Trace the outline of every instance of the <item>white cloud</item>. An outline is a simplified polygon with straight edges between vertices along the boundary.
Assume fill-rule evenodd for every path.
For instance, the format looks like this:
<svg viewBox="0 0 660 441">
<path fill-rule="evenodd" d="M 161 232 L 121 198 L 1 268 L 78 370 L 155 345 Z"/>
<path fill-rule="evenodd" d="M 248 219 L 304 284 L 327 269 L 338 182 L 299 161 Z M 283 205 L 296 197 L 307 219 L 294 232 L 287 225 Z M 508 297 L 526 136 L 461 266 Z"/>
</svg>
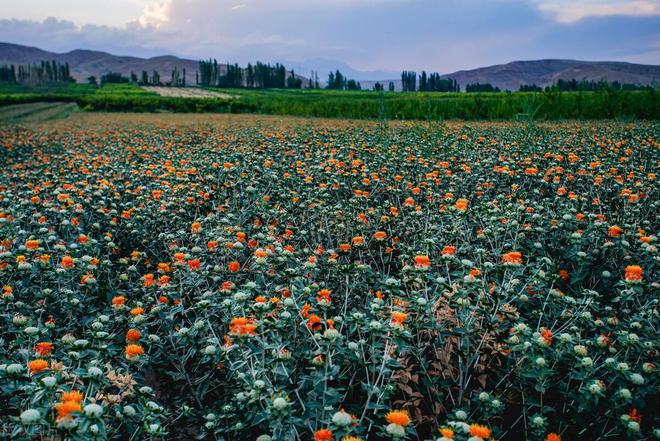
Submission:
<svg viewBox="0 0 660 441">
<path fill-rule="evenodd" d="M 549 13 L 559 21 L 565 23 L 575 22 L 586 17 L 595 16 L 610 16 L 614 15 L 633 16 L 656 15 L 660 14 L 660 2 L 656 0 L 588 0 L 584 1 L 566 0 L 538 0 L 540 10 Z"/>
<path fill-rule="evenodd" d="M 149 4 L 144 7 L 142 15 L 137 19 L 137 23 L 142 27 L 152 27 L 159 28 L 164 24 L 170 22 L 173 3 L 172 0 L 167 0 L 163 2 Z"/>
</svg>

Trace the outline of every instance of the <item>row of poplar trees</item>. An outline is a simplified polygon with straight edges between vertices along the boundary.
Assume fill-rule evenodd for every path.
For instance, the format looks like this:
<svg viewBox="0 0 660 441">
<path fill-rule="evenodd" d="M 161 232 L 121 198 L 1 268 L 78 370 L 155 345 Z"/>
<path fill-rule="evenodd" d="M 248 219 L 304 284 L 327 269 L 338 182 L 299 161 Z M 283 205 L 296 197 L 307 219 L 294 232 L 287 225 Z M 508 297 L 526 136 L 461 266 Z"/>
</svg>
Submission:
<svg viewBox="0 0 660 441">
<path fill-rule="evenodd" d="M 419 83 L 417 73 L 413 71 L 403 71 L 401 75 L 402 91 L 424 91 L 447 92 L 460 92 L 460 87 L 456 80 L 451 78 L 441 78 L 439 73 L 436 72 L 428 74 L 423 70 L 419 76 Z"/>
<path fill-rule="evenodd" d="M 238 64 L 226 64 L 225 66 L 219 65 L 216 59 L 202 61 L 199 62 L 199 68 L 197 74 L 197 84 L 202 86 L 213 87 L 220 87 L 275 88 L 302 88 L 302 80 L 296 76 L 294 71 L 287 73 L 285 66 L 278 63 L 272 65 L 258 62 L 253 66 L 250 62 L 245 69 L 241 68 Z"/>
<path fill-rule="evenodd" d="M 0 82 L 5 83 L 44 83 L 48 82 L 52 83 L 61 82 L 63 83 L 75 81 L 71 78 L 69 63 L 59 63 L 55 60 L 49 61 L 44 60 L 39 63 L 16 65 L 8 65 L 0 66 Z"/>
</svg>

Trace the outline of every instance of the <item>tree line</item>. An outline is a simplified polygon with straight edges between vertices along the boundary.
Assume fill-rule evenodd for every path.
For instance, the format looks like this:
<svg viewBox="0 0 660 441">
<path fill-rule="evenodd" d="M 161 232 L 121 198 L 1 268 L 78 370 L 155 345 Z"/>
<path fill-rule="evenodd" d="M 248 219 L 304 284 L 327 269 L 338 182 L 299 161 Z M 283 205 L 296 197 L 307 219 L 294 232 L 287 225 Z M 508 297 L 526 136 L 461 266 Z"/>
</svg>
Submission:
<svg viewBox="0 0 660 441">
<path fill-rule="evenodd" d="M 62 83 L 74 82 L 70 74 L 70 68 L 68 63 L 59 63 L 55 60 L 49 61 L 43 60 L 39 63 L 15 65 L 6 65 L 0 66 L 0 83 L 19 84 Z"/>
<path fill-rule="evenodd" d="M 441 78 L 440 74 L 436 72 L 426 73 L 426 71 L 422 71 L 418 78 L 416 71 L 403 71 L 401 75 L 402 92 L 417 91 L 450 92 L 460 92 L 460 87 L 456 80 L 451 78 Z"/>
<path fill-rule="evenodd" d="M 575 79 L 567 80 L 560 79 L 551 86 L 541 87 L 535 84 L 529 85 L 521 85 L 518 91 L 525 92 L 544 92 L 558 91 L 562 92 L 583 91 L 614 91 L 654 90 L 654 87 L 649 85 L 642 85 L 630 83 L 622 83 L 618 81 L 609 82 L 605 80 L 594 81 L 594 80 L 584 80 L 579 81 Z"/>
<path fill-rule="evenodd" d="M 186 70 L 184 67 L 181 71 L 175 66 L 171 72 L 170 82 L 162 82 L 160 73 L 155 69 L 150 73 L 143 70 L 139 76 L 132 70 L 128 77 L 118 72 L 109 72 L 102 75 L 98 80 L 95 75 L 87 78 L 88 83 L 96 86 L 106 84 L 133 84 L 143 86 L 157 86 L 180 87 L 185 87 L 187 83 L 186 76 Z"/>
<path fill-rule="evenodd" d="M 609 82 L 605 80 L 579 80 L 574 79 L 568 80 L 559 79 L 553 85 L 544 87 L 533 84 L 524 84 L 519 87 L 520 92 L 543 92 L 558 91 L 562 92 L 583 91 L 653 90 L 654 86 L 647 86 L 616 81 Z M 454 78 L 443 78 L 437 73 L 428 74 L 423 70 L 419 76 L 413 71 L 402 71 L 401 76 L 401 91 L 405 92 L 422 91 L 453 92 L 461 92 L 461 87 Z M 469 92 L 501 92 L 500 88 L 487 82 L 466 83 L 464 91 Z M 376 83 L 373 90 L 382 91 L 384 86 L 380 83 Z M 390 83 L 390 90 L 393 90 L 392 83 Z"/>
<path fill-rule="evenodd" d="M 326 87 L 327 89 L 336 90 L 362 90 L 361 84 L 357 81 L 353 79 L 349 79 L 345 76 L 338 70 L 334 72 L 330 72 L 328 76 L 328 81 Z"/>
<path fill-rule="evenodd" d="M 248 63 L 247 68 L 242 68 L 237 64 L 227 64 L 223 66 L 219 64 L 216 59 L 200 60 L 198 71 L 196 75 L 196 83 L 201 86 L 210 87 L 243 88 L 242 87 L 259 89 L 274 88 L 287 88 L 298 89 L 302 87 L 302 79 L 296 76 L 294 71 L 287 72 L 284 65 L 277 63 L 274 65 L 258 62 L 255 64 Z M 310 84 L 315 83 L 310 80 Z"/>
<path fill-rule="evenodd" d="M 297 76 L 293 70 L 289 71 L 281 63 L 271 64 L 259 62 L 255 64 L 248 63 L 247 67 L 243 68 L 236 64 L 221 65 L 214 59 L 200 61 L 195 76 L 195 84 L 199 86 L 231 88 L 252 88 L 257 89 L 278 88 L 299 89 L 303 87 L 303 79 Z M 71 76 L 69 64 L 43 60 L 39 63 L 16 65 L 0 65 L 0 83 L 9 84 L 23 83 L 27 84 L 76 82 Z M 90 84 L 99 85 L 115 83 L 127 83 L 145 86 L 164 86 L 183 87 L 187 85 L 187 70 L 174 67 L 170 75 L 170 81 L 163 81 L 158 70 L 142 71 L 140 76 L 132 71 L 128 77 L 118 72 L 107 72 L 97 79 L 94 75 L 87 78 Z M 570 80 L 559 79 L 553 85 L 542 87 L 535 84 L 524 84 L 519 86 L 520 92 L 547 92 L 643 90 L 653 90 L 655 86 L 646 86 L 616 81 Z M 401 76 L 401 92 L 461 92 L 461 87 L 454 78 L 442 78 L 439 73 L 422 71 L 420 75 L 413 71 L 402 71 Z M 347 78 L 344 74 L 338 70 L 329 73 L 325 88 L 332 90 L 363 90 L 359 81 Z M 489 83 L 477 83 L 466 84 L 464 90 L 468 92 L 501 92 L 500 88 Z M 321 88 L 317 72 L 313 71 L 305 87 L 313 89 Z M 377 81 L 372 88 L 376 91 L 385 91 L 385 85 Z M 388 85 L 388 91 L 395 91 L 395 83 L 390 81 Z"/>
<path fill-rule="evenodd" d="M 545 91 L 591 91 L 626 90 L 652 90 L 653 86 L 646 86 L 628 83 L 621 83 L 618 81 L 609 82 L 605 80 L 601 80 L 597 81 L 584 79 L 579 81 L 575 79 L 567 80 L 560 79 L 552 86 L 546 86 Z"/>
</svg>

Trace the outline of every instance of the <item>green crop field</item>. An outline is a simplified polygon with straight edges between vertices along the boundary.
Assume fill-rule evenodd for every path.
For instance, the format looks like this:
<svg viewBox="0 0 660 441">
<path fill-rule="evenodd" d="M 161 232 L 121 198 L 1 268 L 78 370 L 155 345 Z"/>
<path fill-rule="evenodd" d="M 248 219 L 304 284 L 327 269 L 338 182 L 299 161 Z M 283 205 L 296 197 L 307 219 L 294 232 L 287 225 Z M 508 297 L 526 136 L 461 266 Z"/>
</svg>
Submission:
<svg viewBox="0 0 660 441">
<path fill-rule="evenodd" d="M 624 118 L 660 119 L 660 94 L 655 91 L 553 92 L 479 93 L 397 92 L 311 90 L 265 90 L 217 89 L 239 96 L 242 102 L 257 113 L 323 117 L 418 120 L 462 119 L 467 120 L 546 119 L 601 119 Z"/>
<path fill-rule="evenodd" d="M 391 92 L 273 89 L 269 90 L 231 89 L 208 89 L 226 93 L 232 97 L 177 97 L 175 87 L 171 96 L 161 96 L 134 85 L 106 85 L 99 88 L 90 85 L 68 84 L 36 87 L 20 86 L 0 86 L 0 105 L 46 101 L 73 102 L 86 111 L 118 111 L 151 112 L 157 111 L 186 112 L 247 113 L 336 118 L 408 120 L 443 120 L 447 119 L 480 120 L 640 119 L 655 120 L 660 119 L 660 93 L 654 90 L 638 91 L 473 93 Z"/>
</svg>

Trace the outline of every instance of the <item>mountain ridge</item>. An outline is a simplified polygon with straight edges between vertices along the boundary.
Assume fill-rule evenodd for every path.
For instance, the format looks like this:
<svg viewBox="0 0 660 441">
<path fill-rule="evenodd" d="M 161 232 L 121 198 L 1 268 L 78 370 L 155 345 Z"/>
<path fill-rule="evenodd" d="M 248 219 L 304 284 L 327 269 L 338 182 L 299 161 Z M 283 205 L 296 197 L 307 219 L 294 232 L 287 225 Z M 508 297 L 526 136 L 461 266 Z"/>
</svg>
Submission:
<svg viewBox="0 0 660 441">
<path fill-rule="evenodd" d="M 466 70 L 462 70 L 441 76 L 445 78 L 450 77 L 456 79 L 461 85 L 488 82 L 502 89 L 511 90 L 517 90 L 520 85 L 535 85 L 543 87 L 554 84 L 558 80 L 578 80 L 597 81 L 602 80 L 643 85 L 653 85 L 660 84 L 660 65 L 646 65 L 616 61 L 588 61 L 550 58 L 535 60 L 519 60 L 507 63 Z"/>
</svg>

